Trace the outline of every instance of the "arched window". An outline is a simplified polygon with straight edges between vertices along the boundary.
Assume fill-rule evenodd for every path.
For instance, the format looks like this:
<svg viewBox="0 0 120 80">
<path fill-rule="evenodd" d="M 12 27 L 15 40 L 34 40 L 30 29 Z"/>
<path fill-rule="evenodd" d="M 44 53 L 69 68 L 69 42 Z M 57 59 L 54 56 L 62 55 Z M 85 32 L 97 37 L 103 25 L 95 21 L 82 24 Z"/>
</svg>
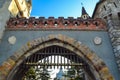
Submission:
<svg viewBox="0 0 120 80">
<path fill-rule="evenodd" d="M 106 9 L 105 4 L 103 7 L 106 12 Z"/>
<path fill-rule="evenodd" d="M 24 21 L 24 26 L 25 28 L 28 24 L 28 21 L 26 21 L 28 20 Z"/>
<path fill-rule="evenodd" d="M 58 26 L 58 22 L 56 20 L 54 23 L 54 26 Z"/>
<path fill-rule="evenodd" d="M 117 8 L 117 6 L 115 2 L 113 3 L 116 8 Z"/>
<path fill-rule="evenodd" d="M 19 22 L 18 21 L 14 21 L 13 24 L 15 27 Z"/>
<path fill-rule="evenodd" d="M 44 26 L 47 26 L 48 24 L 46 20 L 44 23 Z"/>
<path fill-rule="evenodd" d="M 77 22 L 76 20 L 74 23 L 74 26 L 78 26 L 79 24 L 78 20 Z"/>
<path fill-rule="evenodd" d="M 120 11 L 118 14 L 118 18 L 120 21 Z"/>
<path fill-rule="evenodd" d="M 37 24 L 37 21 L 35 21 L 33 22 L 34 26 L 37 26 L 38 22 Z"/>
<path fill-rule="evenodd" d="M 67 21 L 65 21 L 63 22 L 64 26 L 68 26 L 69 22 Z"/>
<path fill-rule="evenodd" d="M 95 21 L 94 24 L 97 26 L 99 26 L 99 22 Z"/>
<path fill-rule="evenodd" d="M 85 27 L 88 27 L 89 23 L 90 22 L 86 21 L 83 23 L 87 26 Z"/>
</svg>

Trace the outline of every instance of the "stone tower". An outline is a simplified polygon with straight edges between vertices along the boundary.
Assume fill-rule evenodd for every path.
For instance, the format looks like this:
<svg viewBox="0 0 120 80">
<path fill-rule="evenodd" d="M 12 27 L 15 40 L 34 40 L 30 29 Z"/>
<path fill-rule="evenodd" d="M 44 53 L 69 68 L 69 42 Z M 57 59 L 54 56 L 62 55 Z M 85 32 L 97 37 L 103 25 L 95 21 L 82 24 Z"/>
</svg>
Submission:
<svg viewBox="0 0 120 80">
<path fill-rule="evenodd" d="M 12 16 L 17 17 L 26 17 L 26 18 L 30 17 L 31 10 L 32 6 L 31 4 L 31 0 L 12 0 L 10 4 L 9 8 L 8 8 Z"/>
<path fill-rule="evenodd" d="M 32 9 L 31 0 L 0 0 L 0 42 L 2 38 L 2 36 L 3 36 L 6 24 L 6 23 L 9 19 L 11 17 L 26 17 L 26 18 L 30 17 L 31 7 Z"/>
<path fill-rule="evenodd" d="M 95 10 L 93 14 L 93 18 L 101 18 L 106 22 L 109 35 L 110 36 L 111 42 L 113 48 L 114 54 L 116 61 L 116 62 L 118 66 L 119 71 L 120 69 L 120 0 L 100 0 L 97 4 L 95 8 Z"/>
<path fill-rule="evenodd" d="M 84 7 L 82 5 L 82 10 L 81 17 L 82 19 L 86 19 L 90 18 Z"/>
</svg>

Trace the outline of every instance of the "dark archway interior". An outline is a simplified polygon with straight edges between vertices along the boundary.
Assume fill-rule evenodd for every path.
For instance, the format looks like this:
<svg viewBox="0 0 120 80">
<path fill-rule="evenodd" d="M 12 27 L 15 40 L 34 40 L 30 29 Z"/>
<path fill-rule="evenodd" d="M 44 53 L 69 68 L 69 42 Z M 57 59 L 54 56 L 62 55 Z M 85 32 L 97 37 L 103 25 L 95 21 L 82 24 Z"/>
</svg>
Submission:
<svg viewBox="0 0 120 80">
<path fill-rule="evenodd" d="M 65 67 L 63 68 L 68 68 L 70 66 L 75 66 L 79 68 L 83 68 L 86 74 L 89 76 L 90 80 L 95 80 L 94 74 L 92 72 L 89 65 L 88 66 L 88 62 L 87 64 L 86 61 L 79 56 L 73 52 L 65 48 L 58 46 L 49 46 L 51 47 L 47 47 L 38 51 L 35 53 L 29 56 L 17 67 L 16 68 L 11 75 L 10 74 L 9 80 L 22 80 L 22 78 L 31 66 L 47 66 L 47 68 L 56 68 L 54 67 L 60 68 L 60 66 Z"/>
</svg>

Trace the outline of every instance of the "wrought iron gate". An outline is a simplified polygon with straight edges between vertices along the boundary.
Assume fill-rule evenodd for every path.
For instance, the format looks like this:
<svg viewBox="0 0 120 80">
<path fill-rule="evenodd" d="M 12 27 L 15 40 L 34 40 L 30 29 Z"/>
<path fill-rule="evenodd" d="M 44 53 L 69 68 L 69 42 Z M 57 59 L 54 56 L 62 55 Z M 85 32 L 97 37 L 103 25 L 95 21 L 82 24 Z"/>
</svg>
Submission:
<svg viewBox="0 0 120 80">
<path fill-rule="evenodd" d="M 74 67 L 76 67 L 80 69 L 80 68 L 84 69 L 84 70 L 86 73 L 90 78 L 90 80 L 94 80 L 94 77 L 92 73 L 88 64 L 89 63 L 87 63 L 82 59 L 81 58 L 81 57 L 69 50 L 65 48 L 58 46 L 49 46 L 51 47 L 47 47 L 41 50 L 40 50 L 32 55 L 26 58 L 23 62 L 19 67 L 18 70 L 19 68 L 19 72 L 17 72 L 16 76 L 13 76 L 17 78 L 19 75 L 19 77 L 22 76 L 20 77 L 24 76 L 26 71 L 31 67 L 46 67 L 48 70 L 48 68 L 50 69 L 59 68 L 64 67 L 62 68 L 68 69 L 73 66 Z"/>
</svg>

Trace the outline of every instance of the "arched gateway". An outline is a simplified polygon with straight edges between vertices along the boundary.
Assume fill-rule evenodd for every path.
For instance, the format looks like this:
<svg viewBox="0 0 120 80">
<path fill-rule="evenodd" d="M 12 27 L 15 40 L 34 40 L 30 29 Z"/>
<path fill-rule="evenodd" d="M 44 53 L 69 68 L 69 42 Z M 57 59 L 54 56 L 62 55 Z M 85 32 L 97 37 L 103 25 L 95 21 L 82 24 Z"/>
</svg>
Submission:
<svg viewBox="0 0 120 80">
<path fill-rule="evenodd" d="M 95 80 L 114 80 L 109 71 L 107 67 L 103 61 L 92 51 L 86 46 L 82 44 L 78 41 L 77 41 L 72 38 L 59 34 L 57 35 L 50 35 L 46 37 L 42 37 L 38 39 L 32 40 L 34 41 L 29 42 L 23 46 L 21 50 L 18 51 L 13 55 L 6 61 L 1 65 L 3 66 L 0 66 L 0 72 L 1 70 L 0 74 L 1 74 L 0 76 L 1 80 L 17 80 L 15 79 L 16 77 L 20 80 L 21 76 L 23 76 L 24 72 L 28 69 L 21 68 L 20 66 L 24 64 L 25 60 L 29 57 L 34 55 L 37 54 L 38 51 L 43 51 L 44 53 L 44 49 L 49 48 L 56 48 L 60 49 L 58 48 L 64 49 L 69 51 L 67 52 L 71 52 L 75 55 L 79 57 L 78 58 L 83 62 L 79 62 L 82 63 L 84 65 L 85 65 L 89 68 L 87 69 L 86 70 L 88 74 L 88 75 L 92 76 L 91 78 Z M 69 58 L 63 54 L 65 53 L 62 53 L 64 57 Z M 16 74 L 20 74 L 22 75 L 18 75 Z M 37 62 L 36 59 L 35 62 Z M 84 66 L 83 67 L 85 70 Z M 41 54 L 40 52 L 39 54 Z M 72 59 L 71 57 L 70 59 Z"/>
</svg>

